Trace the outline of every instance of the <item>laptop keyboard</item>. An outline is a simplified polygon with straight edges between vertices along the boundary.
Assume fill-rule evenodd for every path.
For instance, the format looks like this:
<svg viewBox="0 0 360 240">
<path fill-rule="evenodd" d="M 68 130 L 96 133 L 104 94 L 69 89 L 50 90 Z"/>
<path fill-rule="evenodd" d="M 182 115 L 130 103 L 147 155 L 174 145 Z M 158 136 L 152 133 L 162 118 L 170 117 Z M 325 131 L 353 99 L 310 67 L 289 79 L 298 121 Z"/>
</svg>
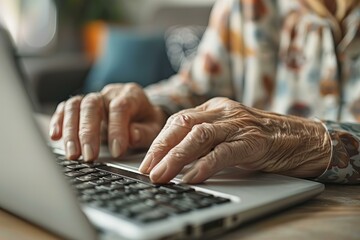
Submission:
<svg viewBox="0 0 360 240">
<path fill-rule="evenodd" d="M 78 161 L 69 161 L 60 156 L 57 161 L 62 168 L 65 175 L 73 186 L 77 193 L 79 201 L 84 204 L 110 212 L 135 221 L 146 223 L 164 219 L 172 216 L 187 213 L 199 209 L 209 208 L 215 205 L 224 204 L 231 201 L 227 198 L 219 197 L 203 192 L 195 190 L 187 185 L 171 183 L 163 185 L 153 185 L 147 177 L 139 174 L 117 168 L 112 167 L 99 163 L 85 163 Z"/>
</svg>

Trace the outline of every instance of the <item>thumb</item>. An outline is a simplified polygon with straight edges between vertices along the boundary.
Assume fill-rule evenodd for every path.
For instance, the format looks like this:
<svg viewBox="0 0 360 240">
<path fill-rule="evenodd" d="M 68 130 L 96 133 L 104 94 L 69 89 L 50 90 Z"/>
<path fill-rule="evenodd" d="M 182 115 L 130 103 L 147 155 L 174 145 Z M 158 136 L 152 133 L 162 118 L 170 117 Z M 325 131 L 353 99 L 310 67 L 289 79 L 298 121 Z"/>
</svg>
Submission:
<svg viewBox="0 0 360 240">
<path fill-rule="evenodd" d="M 156 137 L 159 133 L 161 129 L 161 127 L 157 124 L 153 122 L 151 123 L 132 123 L 130 127 L 130 147 L 134 149 L 145 148 L 149 148 L 151 144 Z"/>
</svg>

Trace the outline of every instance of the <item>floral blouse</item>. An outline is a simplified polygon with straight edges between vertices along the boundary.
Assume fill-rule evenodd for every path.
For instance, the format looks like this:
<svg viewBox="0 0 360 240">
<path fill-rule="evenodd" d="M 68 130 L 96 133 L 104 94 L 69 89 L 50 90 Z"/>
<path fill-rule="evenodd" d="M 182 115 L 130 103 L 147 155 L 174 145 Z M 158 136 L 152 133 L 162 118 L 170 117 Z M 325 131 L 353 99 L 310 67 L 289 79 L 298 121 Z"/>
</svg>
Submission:
<svg viewBox="0 0 360 240">
<path fill-rule="evenodd" d="M 219 0 L 214 6 L 208 27 L 204 35 L 196 56 L 192 62 L 183 67 L 179 74 L 147 88 L 147 93 L 154 104 L 160 105 L 171 114 L 183 109 L 196 106 L 215 96 L 228 97 L 249 106 L 284 114 L 288 114 L 311 118 L 322 119 L 332 141 L 332 154 L 327 168 L 317 179 L 323 182 L 360 183 L 360 124 L 355 122 L 360 122 L 360 7 L 352 8 L 343 21 L 343 34 L 341 38 L 335 35 L 333 20 L 321 17 L 297 1 L 243 0 Z"/>
</svg>

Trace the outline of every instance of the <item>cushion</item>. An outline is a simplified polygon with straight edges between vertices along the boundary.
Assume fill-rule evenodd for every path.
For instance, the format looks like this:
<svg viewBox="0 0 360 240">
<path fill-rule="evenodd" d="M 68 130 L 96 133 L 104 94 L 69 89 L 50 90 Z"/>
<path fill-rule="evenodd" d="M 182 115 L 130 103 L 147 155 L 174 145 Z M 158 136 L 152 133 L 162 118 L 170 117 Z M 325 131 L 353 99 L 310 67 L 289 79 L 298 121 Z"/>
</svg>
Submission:
<svg viewBox="0 0 360 240">
<path fill-rule="evenodd" d="M 120 83 L 135 82 L 144 87 L 151 84 L 167 78 L 175 73 L 168 59 L 165 46 L 164 33 L 160 32 L 147 32 L 136 30 L 117 27 L 108 27 L 107 35 L 104 41 L 103 52 L 95 62 L 86 79 L 83 91 L 86 92 L 100 91 L 106 85 L 110 83 Z"/>
</svg>

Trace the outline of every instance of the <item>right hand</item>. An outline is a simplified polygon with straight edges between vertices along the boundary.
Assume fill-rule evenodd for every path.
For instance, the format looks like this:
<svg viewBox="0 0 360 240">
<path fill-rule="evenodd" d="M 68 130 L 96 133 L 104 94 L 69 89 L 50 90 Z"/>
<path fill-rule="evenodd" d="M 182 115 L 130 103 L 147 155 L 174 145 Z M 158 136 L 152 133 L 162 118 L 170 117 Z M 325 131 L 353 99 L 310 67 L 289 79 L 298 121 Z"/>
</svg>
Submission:
<svg viewBox="0 0 360 240">
<path fill-rule="evenodd" d="M 91 93 L 85 96 L 75 96 L 59 104 L 51 119 L 49 133 L 52 140 L 58 140 L 63 139 L 67 159 L 76 160 L 82 155 L 85 161 L 91 161 L 98 157 L 102 135 L 107 135 L 107 139 L 110 151 L 113 157 L 116 158 L 124 154 L 129 148 L 133 149 L 148 148 L 159 132 L 165 123 L 166 117 L 163 111 L 158 107 L 151 104 L 142 88 L 136 84 L 132 83 L 126 84 L 114 84 L 108 85 L 99 93 Z"/>
</svg>

